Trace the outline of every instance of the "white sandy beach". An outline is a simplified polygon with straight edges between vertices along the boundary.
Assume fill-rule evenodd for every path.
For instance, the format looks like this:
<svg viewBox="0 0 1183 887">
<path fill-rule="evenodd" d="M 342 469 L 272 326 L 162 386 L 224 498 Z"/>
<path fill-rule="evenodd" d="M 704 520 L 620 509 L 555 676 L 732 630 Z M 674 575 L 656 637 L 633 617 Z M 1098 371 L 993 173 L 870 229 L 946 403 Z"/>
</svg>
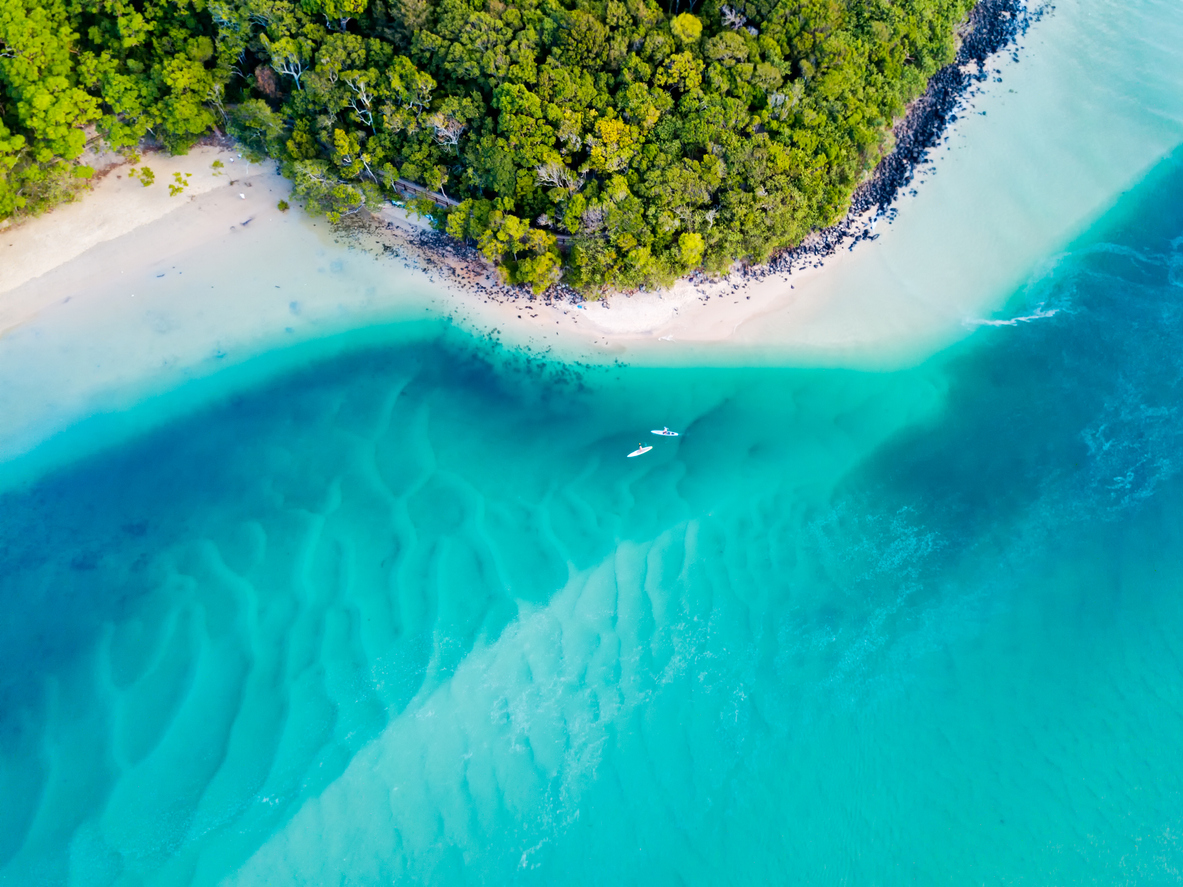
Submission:
<svg viewBox="0 0 1183 887">
<path fill-rule="evenodd" d="M 81 200 L 0 234 L 0 462 L 17 456 L 85 416 L 108 413 L 272 349 L 395 321 L 445 317 L 480 334 L 494 331 L 503 342 L 570 359 L 676 363 L 779 363 L 883 368 L 915 362 L 969 333 L 976 321 L 996 313 L 1036 269 L 1037 257 L 1055 253 L 1183 139 L 1183 99 L 1169 64 L 1160 63 L 1174 37 L 1141 27 L 1154 16 L 1155 0 L 1097 11 L 1081 0 L 1070 0 L 1032 29 L 1017 63 L 999 59 L 1000 82 L 989 82 L 935 157 L 935 175 L 924 175 L 892 225 L 881 223 L 879 239 L 829 259 L 825 267 L 741 285 L 727 281 L 696 288 L 684 282 L 665 292 L 621 294 L 582 306 L 501 300 L 452 285 L 449 273 L 407 248 L 392 256 L 340 243 L 324 221 L 275 208 L 290 188 L 268 165 L 249 165 L 234 153 L 201 148 L 182 158 L 149 157 L 157 183 L 148 189 L 115 169 Z M 191 174 L 185 194 L 170 198 L 167 185 L 174 171 Z M 1112 52 L 1077 52 L 1083 41 L 1108 42 Z M 386 220 L 397 226 L 414 226 L 392 207 Z M 222 176 L 210 168 L 214 158 L 223 160 Z M 1138 91 L 1121 87 L 1132 78 L 1141 81 Z"/>
<path fill-rule="evenodd" d="M 152 168 L 157 180 L 149 188 L 127 174 L 131 167 L 112 154 L 100 158 L 112 165 L 89 192 L 84 192 L 78 200 L 20 224 L 0 226 L 0 293 L 8 294 L 23 284 L 73 260 L 95 246 L 144 228 L 215 189 L 225 189 L 260 172 L 235 151 L 199 146 L 183 157 L 157 153 L 144 156 L 138 166 Z M 0 299 L 0 332 L 24 320 L 36 306 L 22 304 L 15 296 Z M 182 194 L 170 197 L 169 186 L 178 172 L 188 183 Z M 224 165 L 220 171 L 211 166 L 216 160 Z"/>
</svg>

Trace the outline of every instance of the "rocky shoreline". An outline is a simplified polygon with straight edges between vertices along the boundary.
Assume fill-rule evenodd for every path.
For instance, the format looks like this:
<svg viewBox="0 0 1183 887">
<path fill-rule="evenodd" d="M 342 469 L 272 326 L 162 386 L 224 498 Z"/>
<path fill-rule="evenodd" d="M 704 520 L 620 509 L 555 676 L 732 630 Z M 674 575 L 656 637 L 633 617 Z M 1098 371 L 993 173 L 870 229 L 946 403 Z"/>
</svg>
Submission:
<svg viewBox="0 0 1183 887">
<path fill-rule="evenodd" d="M 1025 0 L 981 0 L 971 12 L 960 35 L 961 41 L 955 60 L 934 74 L 924 94 L 914 102 L 893 130 L 894 146 L 853 194 L 851 208 L 841 221 L 808 237 L 800 246 L 782 252 L 764 266 L 747 266 L 739 272 L 745 277 L 761 277 L 815 265 L 842 247 L 850 248 L 860 241 L 874 238 L 873 229 L 877 221 L 895 218 L 894 202 L 914 181 L 917 171 L 929 160 L 929 152 L 939 144 L 949 126 L 956 121 L 977 86 L 992 76 L 986 64 L 990 57 L 1009 48 L 1017 62 L 1016 43 L 1041 16 L 1053 8 L 1049 5 L 1034 6 Z"/>
<path fill-rule="evenodd" d="M 979 0 L 959 34 L 960 42 L 956 58 L 932 77 L 924 94 L 912 103 L 893 129 L 893 147 L 855 192 L 847 215 L 834 225 L 811 234 L 802 244 L 776 254 L 767 264 L 740 264 L 721 280 L 698 270 L 686 278 L 692 284 L 734 285 L 775 276 L 789 277 L 796 270 L 819 266 L 827 258 L 862 241 L 874 239 L 877 222 L 895 219 L 897 198 L 911 187 L 919 170 L 929 162 L 930 151 L 941 142 L 949 126 L 957 120 L 977 87 L 993 75 L 986 62 L 993 56 L 1009 48 L 1017 61 L 1016 43 L 1040 17 L 1053 8 L 1048 4 L 1035 5 L 1027 0 Z M 422 265 L 447 276 L 452 284 L 497 301 L 578 303 L 586 300 L 582 293 L 561 283 L 538 296 L 526 289 L 498 282 L 495 272 L 476 248 L 438 232 L 424 231 L 409 235 L 404 231 L 395 238 L 404 245 L 410 242 Z M 394 228 L 375 218 L 370 230 L 388 256 L 407 258 L 385 230 Z"/>
</svg>

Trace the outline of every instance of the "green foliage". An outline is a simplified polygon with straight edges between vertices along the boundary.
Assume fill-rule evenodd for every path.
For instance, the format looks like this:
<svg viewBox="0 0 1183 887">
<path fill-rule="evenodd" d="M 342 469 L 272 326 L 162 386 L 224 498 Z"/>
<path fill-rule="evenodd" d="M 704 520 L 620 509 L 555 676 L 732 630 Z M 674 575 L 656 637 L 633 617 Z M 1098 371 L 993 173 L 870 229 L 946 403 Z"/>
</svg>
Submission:
<svg viewBox="0 0 1183 887">
<path fill-rule="evenodd" d="M 169 192 L 170 196 L 176 196 L 182 193 L 188 185 L 192 174 L 186 173 L 174 172 L 173 177 L 174 181 L 169 184 Z"/>
<path fill-rule="evenodd" d="M 150 167 L 144 166 L 142 167 L 134 167 L 129 170 L 129 178 L 138 178 L 144 188 L 151 186 L 155 180 L 155 173 Z"/>
<path fill-rule="evenodd" d="M 701 36 L 703 28 L 701 20 L 689 13 L 683 13 L 674 17 L 670 22 L 671 33 L 683 44 L 691 44 L 697 42 Z"/>
<path fill-rule="evenodd" d="M 890 124 L 955 51 L 955 29 L 973 0 L 740 0 L 727 6 L 712 0 L 692 14 L 646 0 L 3 0 L 0 11 L 0 217 L 38 211 L 76 190 L 89 127 L 116 149 L 131 149 L 149 138 L 176 153 L 213 127 L 226 127 L 251 158 L 275 157 L 309 209 L 339 221 L 394 197 L 400 179 L 457 204 L 445 217 L 437 203 L 419 194 L 410 204 L 454 235 L 477 244 L 509 281 L 540 289 L 561 277 L 587 290 L 660 284 L 697 267 L 722 269 L 738 258 L 762 260 L 841 216 L 856 185 L 885 152 Z M 137 175 L 146 186 L 153 180 L 146 166 Z"/>
<path fill-rule="evenodd" d="M 526 221 L 505 211 L 504 207 L 510 205 L 508 200 L 494 201 L 493 208 L 481 218 L 481 231 L 478 243 L 483 254 L 500 269 L 503 277 L 508 283 L 529 285 L 536 292 L 541 292 L 559 281 L 561 274 L 561 264 L 555 235 L 530 226 Z M 470 220 L 452 225 L 452 218 L 460 218 L 458 213 L 449 219 L 448 232 L 467 236 Z"/>
<path fill-rule="evenodd" d="M 277 209 L 281 212 L 287 212 L 290 208 L 289 204 L 286 200 L 280 199 L 277 204 Z"/>
<path fill-rule="evenodd" d="M 228 129 L 246 149 L 248 159 L 257 161 L 268 155 L 283 155 L 283 138 L 286 132 L 283 119 L 264 100 L 253 98 L 244 101 L 232 109 L 228 121 Z"/>
<path fill-rule="evenodd" d="M 677 252 L 683 266 L 688 269 L 696 267 L 701 263 L 705 250 L 705 242 L 701 234 L 693 232 L 679 234 Z"/>
</svg>

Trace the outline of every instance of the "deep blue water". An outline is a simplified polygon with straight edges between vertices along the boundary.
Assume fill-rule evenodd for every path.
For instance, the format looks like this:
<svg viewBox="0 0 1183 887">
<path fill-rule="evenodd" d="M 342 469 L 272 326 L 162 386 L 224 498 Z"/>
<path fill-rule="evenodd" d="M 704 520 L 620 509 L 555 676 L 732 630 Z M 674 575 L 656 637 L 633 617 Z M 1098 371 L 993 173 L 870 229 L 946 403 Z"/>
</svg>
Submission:
<svg viewBox="0 0 1183 887">
<path fill-rule="evenodd" d="M 627 884 L 1178 883 L 1183 864 L 1183 156 L 1178 151 L 1063 255 L 1050 259 L 997 320 L 919 366 L 890 374 L 791 368 L 562 368 L 439 327 L 421 327 L 252 387 L 0 497 L 0 884 Z M 677 441 L 651 440 L 646 430 L 668 424 L 685 432 Z M 622 458 L 642 438 L 656 446 L 644 459 Z"/>
</svg>

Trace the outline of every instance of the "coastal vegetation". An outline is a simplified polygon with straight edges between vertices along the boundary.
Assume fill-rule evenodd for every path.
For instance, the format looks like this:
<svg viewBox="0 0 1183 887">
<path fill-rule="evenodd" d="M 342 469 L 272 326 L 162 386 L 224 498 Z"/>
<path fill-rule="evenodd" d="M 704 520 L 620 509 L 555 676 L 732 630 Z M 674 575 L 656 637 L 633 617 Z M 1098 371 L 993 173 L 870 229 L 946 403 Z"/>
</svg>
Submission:
<svg viewBox="0 0 1183 887">
<path fill-rule="evenodd" d="M 584 290 L 656 284 L 699 268 L 721 271 L 739 259 L 760 262 L 843 216 L 855 188 L 890 146 L 890 125 L 956 51 L 956 29 L 973 5 L 971 0 L 728 0 L 459 0 L 8 0 L 0 6 L 0 218 L 38 212 L 65 198 L 94 172 L 81 161 L 89 136 L 121 151 L 135 152 L 148 141 L 181 153 L 209 132 L 229 132 L 248 152 L 277 159 L 307 208 L 339 220 L 407 194 L 450 235 L 476 244 L 509 281 L 542 290 L 560 280 Z"/>
</svg>

